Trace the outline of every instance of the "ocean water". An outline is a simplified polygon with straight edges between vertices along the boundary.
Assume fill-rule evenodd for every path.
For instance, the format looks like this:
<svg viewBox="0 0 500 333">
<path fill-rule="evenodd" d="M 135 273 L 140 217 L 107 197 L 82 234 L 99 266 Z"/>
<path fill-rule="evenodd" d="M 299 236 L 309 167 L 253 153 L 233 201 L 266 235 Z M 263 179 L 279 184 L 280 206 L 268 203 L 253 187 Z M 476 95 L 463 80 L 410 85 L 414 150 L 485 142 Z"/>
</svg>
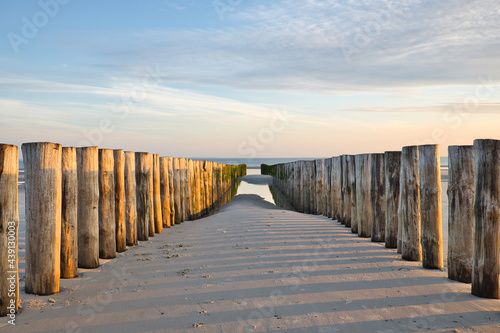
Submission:
<svg viewBox="0 0 500 333">
<path fill-rule="evenodd" d="M 326 157 L 319 157 L 315 158 L 191 158 L 194 160 L 206 160 L 226 164 L 237 165 L 242 164 L 246 164 L 248 168 L 260 168 L 260 164 L 265 164 L 272 165 L 282 163 L 286 163 L 301 160 L 326 159 Z M 448 158 L 449 157 L 445 156 L 440 158 L 441 168 L 448 167 Z"/>
<path fill-rule="evenodd" d="M 237 165 L 242 164 L 246 164 L 248 168 L 260 168 L 260 164 L 266 164 L 270 165 L 282 163 L 286 163 L 294 161 L 303 160 L 313 160 L 316 158 L 190 158 L 196 160 L 205 160 L 225 164 Z"/>
</svg>

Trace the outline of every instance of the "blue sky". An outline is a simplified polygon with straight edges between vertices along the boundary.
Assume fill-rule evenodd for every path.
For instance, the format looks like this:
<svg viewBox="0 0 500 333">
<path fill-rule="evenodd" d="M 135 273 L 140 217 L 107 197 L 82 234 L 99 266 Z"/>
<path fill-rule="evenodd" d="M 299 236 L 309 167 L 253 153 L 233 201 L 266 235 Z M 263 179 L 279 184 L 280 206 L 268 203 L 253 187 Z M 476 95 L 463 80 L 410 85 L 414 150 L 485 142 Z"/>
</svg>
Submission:
<svg viewBox="0 0 500 333">
<path fill-rule="evenodd" d="M 5 0 L 0 3 L 0 134 L 2 142 L 16 144 L 34 141 L 53 141 L 68 146 L 90 145 L 189 157 L 309 157 L 400 150 L 402 146 L 427 143 L 439 143 L 444 156 L 448 145 L 471 144 L 475 138 L 500 138 L 500 15 L 498 1 L 362 1 L 276 0 L 154 0 L 132 1 L 52 0 L 30 1 Z"/>
</svg>

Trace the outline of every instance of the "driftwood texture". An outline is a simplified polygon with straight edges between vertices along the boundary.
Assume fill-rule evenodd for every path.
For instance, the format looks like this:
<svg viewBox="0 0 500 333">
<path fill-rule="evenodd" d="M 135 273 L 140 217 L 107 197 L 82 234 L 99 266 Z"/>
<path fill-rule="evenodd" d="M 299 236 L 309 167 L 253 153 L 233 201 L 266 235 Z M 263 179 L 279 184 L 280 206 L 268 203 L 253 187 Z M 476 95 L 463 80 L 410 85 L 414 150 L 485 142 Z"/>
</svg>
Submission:
<svg viewBox="0 0 500 333">
<path fill-rule="evenodd" d="M 332 158 L 332 204 L 333 216 L 332 218 L 340 222 L 341 218 L 342 192 L 342 164 L 340 155 Z"/>
<path fill-rule="evenodd" d="M 112 149 L 99 149 L 99 257 L 105 259 L 116 258 L 116 239 L 115 204 L 114 164 L 114 154 Z"/>
<path fill-rule="evenodd" d="M 0 144 L 0 281 L 2 281 L 0 285 L 0 316 L 5 316 L 11 313 L 9 307 L 13 307 L 13 311 L 17 314 L 19 303 L 18 253 L 18 230 L 19 226 L 18 203 L 18 147 L 14 145 Z M 9 296 L 12 292 L 10 287 L 13 286 L 14 294 Z"/>
<path fill-rule="evenodd" d="M 454 280 L 466 283 L 471 283 L 472 263 L 473 236 L 474 228 L 473 224 L 474 216 L 474 148 L 471 144 L 470 146 L 448 146 L 449 176 L 447 193 L 448 197 L 448 278 Z"/>
<path fill-rule="evenodd" d="M 355 155 L 352 155 L 349 165 L 349 177 L 351 196 L 351 215 L 350 213 L 351 219 L 351 233 L 358 233 L 358 225 L 359 225 L 357 213 L 357 206 L 356 199 L 357 201 L 356 176 L 356 159 Z"/>
<path fill-rule="evenodd" d="M 152 154 L 153 162 L 153 194 L 154 226 L 155 226 L 154 233 L 161 233 L 163 226 L 162 208 L 161 193 L 160 189 L 161 185 L 160 184 L 161 180 L 160 175 L 160 159 L 159 154 Z"/>
<path fill-rule="evenodd" d="M 95 268 L 99 267 L 99 214 L 98 210 L 99 200 L 99 182 L 98 171 L 99 167 L 98 158 L 98 147 L 85 147 L 77 148 L 77 167 L 78 189 L 78 207 L 77 211 L 78 217 L 77 221 L 78 237 L 78 267 L 83 268 Z"/>
<path fill-rule="evenodd" d="M 474 140 L 475 165 L 474 220 L 472 272 L 472 294 L 476 296 L 488 298 L 499 298 L 500 255 L 500 146 L 500 140 Z"/>
<path fill-rule="evenodd" d="M 402 253 L 402 259 L 410 261 L 420 261 L 422 258 L 422 254 L 420 236 L 421 229 L 420 214 L 420 198 L 419 175 L 419 168 L 418 163 L 419 159 L 417 146 L 407 146 L 402 149 L 400 181 L 400 194 L 398 212 L 398 216 L 402 230 L 401 234 L 402 242 L 401 255 Z"/>
<path fill-rule="evenodd" d="M 358 236 L 369 238 L 371 237 L 371 213 L 370 190 L 370 154 L 361 154 L 356 156 L 355 165 L 356 163 L 356 192 L 357 196 L 356 200 L 357 208 L 358 230 Z"/>
<path fill-rule="evenodd" d="M 77 168 L 76 148 L 72 147 L 62 147 L 62 180 L 61 231 L 60 278 L 73 278 L 78 276 L 78 244 L 77 223 L 78 191 Z"/>
<path fill-rule="evenodd" d="M 144 152 L 137 152 L 135 155 L 136 191 L 136 198 L 137 220 L 137 239 L 140 241 L 144 241 L 149 239 L 149 224 L 153 222 L 151 218 L 152 214 L 152 200 L 150 184 L 150 178 L 152 175 L 152 167 L 149 162 L 151 154 Z"/>
<path fill-rule="evenodd" d="M 153 154 L 149 154 L 146 159 L 147 166 L 150 171 L 149 176 L 149 194 L 150 200 L 148 200 L 149 206 L 150 204 L 149 211 L 149 215 L 150 213 L 149 220 L 149 237 L 154 237 L 155 235 L 155 219 L 154 196 L 154 171 L 153 158 Z"/>
<path fill-rule="evenodd" d="M 170 226 L 173 226 L 175 223 L 175 206 L 174 189 L 175 183 L 174 176 L 173 159 L 172 157 L 168 157 L 168 174 L 169 180 L 168 178 L 169 183 L 170 207 Z"/>
<path fill-rule="evenodd" d="M 351 159 L 355 158 L 351 155 L 341 155 L 342 169 L 342 222 L 346 227 L 351 228 L 351 191 L 350 170 Z"/>
<path fill-rule="evenodd" d="M 424 268 L 433 269 L 439 269 L 443 268 L 443 254 L 442 231 L 442 218 L 441 214 L 442 208 L 441 196 L 442 192 L 441 185 L 440 156 L 440 152 L 439 145 L 423 145 L 419 147 L 419 167 L 420 189 L 421 228 L 422 262 Z"/>
<path fill-rule="evenodd" d="M 385 248 L 398 248 L 398 234 L 400 238 L 398 223 L 398 211 L 399 201 L 400 179 L 401 157 L 401 151 L 387 151 L 384 155 L 384 165 L 385 187 L 386 220 L 385 223 Z"/>
<path fill-rule="evenodd" d="M 62 169 L 61 162 L 62 148 L 60 144 L 48 143 L 26 143 L 22 145 L 22 150 L 25 169 L 25 175 L 26 239 L 25 290 L 27 294 L 49 295 L 59 292 L 60 266 L 61 236 Z"/>
<path fill-rule="evenodd" d="M 162 224 L 163 228 L 167 228 L 171 227 L 170 202 L 170 194 L 169 187 L 170 189 L 169 174 L 169 157 L 160 157 L 160 189 L 162 216 Z"/>
<path fill-rule="evenodd" d="M 116 252 L 124 252 L 126 249 L 126 234 L 125 211 L 125 179 L 124 175 L 125 171 L 125 155 L 123 150 L 114 150 L 114 168 L 115 202 L 115 210 Z"/>
<path fill-rule="evenodd" d="M 371 241 L 376 242 L 385 242 L 386 205 L 385 192 L 384 162 L 384 154 L 370 154 L 370 194 L 371 216 Z"/>
<path fill-rule="evenodd" d="M 129 246 L 133 246 L 138 244 L 137 235 L 137 226 L 136 193 L 136 184 L 135 161 L 135 152 L 127 151 L 125 154 L 124 183 L 125 183 L 125 216 L 126 244 Z"/>
</svg>

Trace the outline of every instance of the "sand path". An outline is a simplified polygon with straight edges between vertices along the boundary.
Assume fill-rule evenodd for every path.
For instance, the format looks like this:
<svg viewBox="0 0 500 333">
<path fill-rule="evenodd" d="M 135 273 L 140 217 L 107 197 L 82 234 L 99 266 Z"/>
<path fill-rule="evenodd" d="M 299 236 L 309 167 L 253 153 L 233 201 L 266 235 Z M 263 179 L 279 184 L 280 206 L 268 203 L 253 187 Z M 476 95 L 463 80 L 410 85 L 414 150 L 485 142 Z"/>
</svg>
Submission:
<svg viewBox="0 0 500 333">
<path fill-rule="evenodd" d="M 134 248 L 130 248 L 115 259 L 101 262 L 103 266 L 94 270 L 82 270 L 79 279 L 61 280 L 62 292 L 51 296 L 37 296 L 22 294 L 23 308 L 16 320 L 16 326 L 6 325 L 6 319 L 1 317 L 0 332 L 265 332 L 408 332 L 419 331 L 442 332 L 500 332 L 500 301 L 478 298 L 470 294 L 470 285 L 447 280 L 445 271 L 423 270 L 420 263 L 402 261 L 395 251 L 352 234 L 349 229 L 325 217 L 308 215 L 280 209 L 255 195 L 238 195 L 217 214 L 195 221 L 188 221 L 169 229 Z"/>
</svg>

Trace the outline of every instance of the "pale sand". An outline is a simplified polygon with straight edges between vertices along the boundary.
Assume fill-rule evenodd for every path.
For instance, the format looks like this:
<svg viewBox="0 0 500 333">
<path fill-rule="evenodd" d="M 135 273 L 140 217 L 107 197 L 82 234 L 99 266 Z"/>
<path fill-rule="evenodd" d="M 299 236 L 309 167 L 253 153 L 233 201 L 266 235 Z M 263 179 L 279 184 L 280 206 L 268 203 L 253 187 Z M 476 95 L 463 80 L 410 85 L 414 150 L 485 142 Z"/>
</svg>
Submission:
<svg viewBox="0 0 500 333">
<path fill-rule="evenodd" d="M 349 229 L 325 217 L 301 214 L 280 209 L 255 195 L 240 195 L 214 215 L 195 221 L 188 221 L 164 231 L 152 239 L 126 251 L 113 260 L 102 261 L 103 265 L 96 270 L 82 270 L 79 279 L 61 280 L 62 292 L 51 296 L 35 296 L 22 293 L 23 307 L 14 326 L 0 328 L 1 332 L 65 332 L 114 332 L 406 332 L 420 331 L 443 332 L 500 332 L 500 301 L 478 298 L 470 294 L 470 285 L 447 280 L 445 271 L 423 270 L 420 262 L 404 262 L 395 251 L 352 234 Z M 7 318 L 1 318 L 0 326 L 5 325 Z"/>
</svg>

